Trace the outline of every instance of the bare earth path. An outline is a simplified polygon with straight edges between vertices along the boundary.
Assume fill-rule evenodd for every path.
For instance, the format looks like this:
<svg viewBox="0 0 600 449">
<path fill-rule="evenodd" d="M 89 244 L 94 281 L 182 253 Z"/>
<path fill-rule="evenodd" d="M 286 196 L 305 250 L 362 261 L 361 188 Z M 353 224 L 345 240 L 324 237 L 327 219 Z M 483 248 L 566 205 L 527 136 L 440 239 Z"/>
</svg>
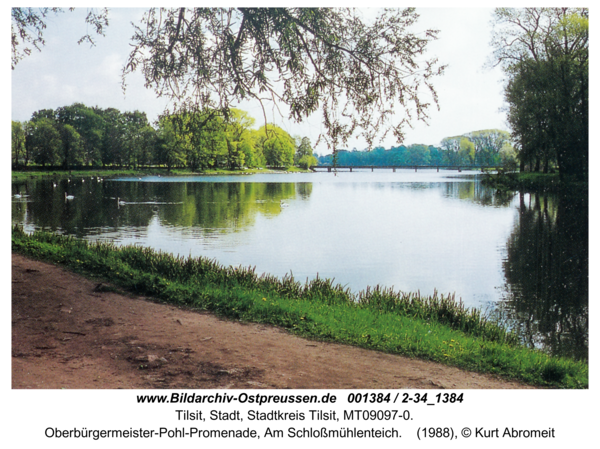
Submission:
<svg viewBox="0 0 600 449">
<path fill-rule="evenodd" d="M 256 388 L 280 389 L 325 388 L 331 389 L 354 388 L 400 389 L 411 388 L 501 389 L 529 388 L 523 385 L 432 363 L 341 345 L 301 339 L 275 327 L 227 321 L 206 313 L 201 313 L 115 293 L 95 291 L 98 283 L 81 277 L 58 267 L 12 254 L 12 388 L 57 388 L 102 389 L 125 388 L 194 388 L 198 389 L 235 388 L 249 389 Z"/>
</svg>

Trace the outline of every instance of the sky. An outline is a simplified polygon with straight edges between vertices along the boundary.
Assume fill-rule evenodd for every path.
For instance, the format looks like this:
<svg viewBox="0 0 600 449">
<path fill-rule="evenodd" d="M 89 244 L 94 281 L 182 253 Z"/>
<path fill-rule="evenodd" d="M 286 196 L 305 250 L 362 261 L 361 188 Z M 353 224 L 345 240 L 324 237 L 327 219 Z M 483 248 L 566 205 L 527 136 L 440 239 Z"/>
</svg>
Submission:
<svg viewBox="0 0 600 449">
<path fill-rule="evenodd" d="M 151 121 L 155 120 L 167 104 L 165 99 L 157 99 L 154 92 L 145 88 L 142 75 L 138 73 L 128 76 L 125 94 L 121 85 L 121 71 L 130 50 L 129 40 L 134 31 L 130 22 L 139 20 L 143 9 L 125 8 L 112 8 L 105 37 L 97 36 L 95 47 L 76 43 L 81 36 L 89 31 L 84 21 L 86 7 L 56 16 L 49 20 L 45 32 L 46 43 L 41 52 L 35 51 L 19 63 L 11 74 L 12 105 L 11 114 L 12 120 L 22 121 L 29 120 L 33 112 L 43 109 L 53 109 L 79 102 L 89 106 L 114 107 L 123 112 L 137 110 L 145 112 Z M 492 8 L 430 8 L 417 8 L 420 19 L 413 29 L 417 31 L 431 28 L 440 30 L 439 39 L 428 46 L 427 58 L 437 57 L 440 63 L 448 66 L 444 75 L 434 78 L 434 85 L 439 97 L 439 111 L 433 106 L 429 111 L 429 123 L 413 122 L 413 128 L 406 128 L 405 145 L 416 143 L 436 145 L 444 138 L 483 129 L 497 128 L 509 130 L 503 107 L 501 70 L 483 68 L 492 51 L 489 45 Z M 314 144 L 322 130 L 320 115 L 312 116 L 303 123 L 297 124 L 273 112 L 267 119 L 276 123 L 294 136 L 309 137 Z M 256 105 L 239 105 L 256 119 L 257 127 L 262 124 L 262 115 Z M 362 139 L 351 139 L 346 148 L 364 149 L 368 146 Z M 374 143 L 388 148 L 399 143 L 392 137 Z M 325 146 L 315 148 L 320 155 L 330 152 Z M 365 9 L 365 15 L 373 14 L 373 9 Z"/>
</svg>

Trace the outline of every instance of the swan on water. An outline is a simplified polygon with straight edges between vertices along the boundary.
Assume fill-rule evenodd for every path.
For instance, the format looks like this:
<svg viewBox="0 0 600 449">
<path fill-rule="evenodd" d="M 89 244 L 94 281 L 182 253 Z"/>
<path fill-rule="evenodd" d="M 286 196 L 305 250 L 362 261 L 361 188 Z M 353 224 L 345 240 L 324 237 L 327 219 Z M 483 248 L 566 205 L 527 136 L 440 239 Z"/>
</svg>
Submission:
<svg viewBox="0 0 600 449">
<path fill-rule="evenodd" d="M 66 191 L 65 194 L 65 200 L 71 200 L 75 198 L 73 195 L 68 195 Z"/>
</svg>

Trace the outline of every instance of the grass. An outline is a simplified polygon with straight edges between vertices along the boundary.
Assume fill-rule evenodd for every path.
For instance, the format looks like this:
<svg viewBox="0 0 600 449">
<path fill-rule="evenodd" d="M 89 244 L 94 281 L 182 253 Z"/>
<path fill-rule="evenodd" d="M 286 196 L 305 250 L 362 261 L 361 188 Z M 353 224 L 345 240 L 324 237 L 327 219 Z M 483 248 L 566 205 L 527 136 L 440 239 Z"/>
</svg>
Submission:
<svg viewBox="0 0 600 449">
<path fill-rule="evenodd" d="M 24 181 L 30 179 L 37 179 L 48 178 L 57 179 L 71 177 L 77 178 L 95 176 L 109 177 L 124 176 L 132 176 L 167 175 L 171 176 L 186 175 L 220 175 L 268 173 L 281 173 L 282 171 L 293 172 L 311 172 L 297 167 L 288 167 L 290 168 L 278 170 L 251 168 L 243 169 L 212 169 L 192 171 L 188 169 L 173 169 L 169 171 L 165 168 L 135 169 L 100 169 L 78 170 L 25 170 L 21 171 L 17 170 L 12 170 L 12 181 Z"/>
<path fill-rule="evenodd" d="M 491 173 L 486 174 L 482 181 L 484 185 L 504 191 L 515 191 L 517 190 L 529 192 L 556 191 L 563 189 L 577 192 L 582 191 L 586 191 L 588 187 L 588 183 L 574 180 L 560 180 L 558 173 L 547 173 L 529 172 L 515 173 L 509 172 L 507 173 L 499 172 L 495 174 Z"/>
<path fill-rule="evenodd" d="M 326 279 L 319 278 L 302 284 L 289 275 L 281 279 L 268 275 L 258 275 L 253 268 L 220 266 L 216 261 L 204 258 L 182 258 L 140 247 L 120 247 L 105 243 L 91 243 L 73 238 L 42 232 L 29 235 L 16 226 L 12 232 L 12 250 L 38 259 L 62 264 L 79 273 L 105 279 L 128 291 L 153 297 L 164 302 L 206 310 L 231 319 L 272 324 L 283 327 L 298 335 L 314 339 L 343 343 L 370 349 L 425 359 L 480 372 L 497 374 L 508 379 L 517 379 L 531 384 L 556 388 L 588 388 L 588 365 L 583 362 L 555 357 L 520 346 L 515 336 L 496 323 L 483 316 L 479 311 L 466 308 L 451 296 L 435 295 L 428 297 L 379 288 L 368 289 L 356 294 Z"/>
</svg>

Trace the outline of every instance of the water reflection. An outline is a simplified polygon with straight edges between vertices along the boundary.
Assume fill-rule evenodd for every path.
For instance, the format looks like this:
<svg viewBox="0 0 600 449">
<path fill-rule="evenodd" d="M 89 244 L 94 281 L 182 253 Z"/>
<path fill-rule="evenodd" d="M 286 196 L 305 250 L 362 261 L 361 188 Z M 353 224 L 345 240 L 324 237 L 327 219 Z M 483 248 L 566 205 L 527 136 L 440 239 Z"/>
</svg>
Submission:
<svg viewBox="0 0 600 449">
<path fill-rule="evenodd" d="M 498 315 L 518 331 L 525 342 L 557 354 L 588 358 L 588 197 L 550 194 L 505 194 L 485 187 L 474 178 L 446 179 L 441 173 L 343 173 L 337 176 L 320 174 L 217 178 L 102 181 L 96 179 L 51 181 L 33 180 L 12 184 L 12 220 L 28 230 L 44 229 L 85 238 L 115 241 L 119 244 L 140 244 L 176 254 L 212 257 L 225 265 L 257 266 L 257 271 L 282 276 L 292 271 L 297 279 L 328 277 L 356 291 L 377 284 L 406 291 L 454 293 L 469 307 L 477 307 Z M 65 192 L 76 198 L 66 202 Z"/>
<path fill-rule="evenodd" d="M 458 198 L 475 202 L 483 206 L 504 207 L 510 206 L 514 198 L 515 194 L 512 192 L 505 192 L 489 188 L 478 182 L 473 182 L 469 183 L 445 183 L 446 196 L 450 198 Z"/>
<path fill-rule="evenodd" d="M 519 217 L 507 244 L 507 257 L 503 265 L 507 282 L 504 299 L 498 310 L 518 331 L 524 340 L 532 346 L 545 348 L 555 354 L 563 354 L 586 360 L 588 356 L 588 198 L 581 195 L 519 194 Z"/>
<path fill-rule="evenodd" d="M 256 214 L 275 216 L 281 213 L 281 201 L 297 198 L 307 200 L 313 188 L 307 184 L 277 183 L 171 183 L 101 182 L 89 180 L 63 180 L 57 183 L 46 181 L 31 181 L 13 184 L 13 197 L 20 192 L 28 192 L 27 198 L 13 199 L 12 210 L 13 222 L 32 224 L 35 229 L 43 229 L 82 237 L 102 230 L 129 227 L 139 228 L 148 226 L 156 215 L 163 226 L 195 227 L 203 230 L 222 229 L 237 231 L 254 225 Z M 69 201 L 64 199 L 67 192 L 75 198 Z"/>
</svg>

